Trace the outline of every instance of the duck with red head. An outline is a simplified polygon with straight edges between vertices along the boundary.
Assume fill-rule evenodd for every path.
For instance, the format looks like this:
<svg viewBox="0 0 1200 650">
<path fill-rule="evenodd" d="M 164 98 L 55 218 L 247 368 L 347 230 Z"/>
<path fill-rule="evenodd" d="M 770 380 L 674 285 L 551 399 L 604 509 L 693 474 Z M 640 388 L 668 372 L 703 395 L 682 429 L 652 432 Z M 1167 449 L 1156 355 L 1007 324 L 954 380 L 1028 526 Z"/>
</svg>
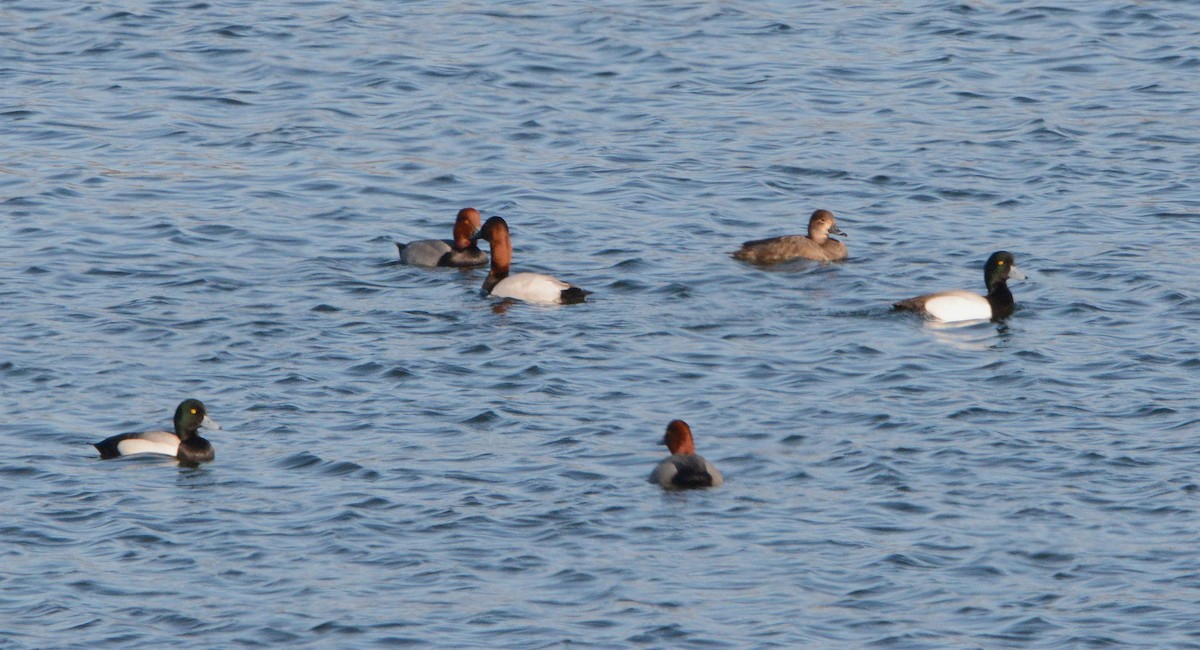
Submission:
<svg viewBox="0 0 1200 650">
<path fill-rule="evenodd" d="M 830 233 L 844 236 L 848 236 L 837 226 L 835 216 L 829 210 L 819 209 L 812 214 L 809 221 L 807 236 L 797 235 L 790 235 L 744 242 L 740 249 L 731 254 L 736 259 L 762 265 L 768 265 L 802 259 L 821 261 L 837 261 L 845 259 L 848 254 L 845 244 L 829 237 Z"/>
<path fill-rule="evenodd" d="M 483 294 L 504 298 L 512 298 L 528 302 L 552 304 L 567 304 L 582 303 L 590 292 L 548 275 L 526 272 L 510 274 L 512 247 L 509 227 L 503 218 L 494 215 L 484 223 L 476 238 L 488 241 L 491 248 L 491 268 L 483 286 Z"/>
<path fill-rule="evenodd" d="M 458 212 L 453 230 L 453 240 L 420 240 L 405 244 L 397 242 L 401 262 L 405 264 L 428 267 L 475 267 L 487 264 L 489 256 L 480 249 L 472 238 L 480 227 L 481 214 L 474 208 L 464 208 Z"/>
<path fill-rule="evenodd" d="M 658 465 L 650 476 L 649 481 L 668 489 L 684 489 L 716 487 L 723 483 L 723 477 L 714 465 L 696 453 L 691 430 L 688 424 L 681 420 L 673 420 L 668 424 L 662 443 L 667 446 L 672 454 Z"/>
</svg>

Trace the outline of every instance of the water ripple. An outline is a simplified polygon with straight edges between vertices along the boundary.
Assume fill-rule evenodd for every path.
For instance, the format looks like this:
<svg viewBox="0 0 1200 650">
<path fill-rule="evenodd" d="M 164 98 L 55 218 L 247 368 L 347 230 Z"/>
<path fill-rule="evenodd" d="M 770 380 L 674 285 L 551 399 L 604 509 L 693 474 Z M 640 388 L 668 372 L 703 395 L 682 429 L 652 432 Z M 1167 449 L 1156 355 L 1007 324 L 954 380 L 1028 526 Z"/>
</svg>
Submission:
<svg viewBox="0 0 1200 650">
<path fill-rule="evenodd" d="M 0 433 L 9 443 L 0 619 L 13 647 L 77 645 L 327 645 L 808 647 L 1185 646 L 1195 641 L 1195 475 L 1199 206 L 1193 192 L 1198 13 L 1183 3 L 1004 7 L 935 0 L 917 6 L 766 2 L 464 5 L 455 11 L 418 3 L 259 3 L 250 8 L 174 1 L 122 9 L 8 2 L 0 115 L 9 149 L 0 169 L 0 205 L 5 208 Z M 513 224 L 514 268 L 554 273 L 595 291 L 590 304 L 561 309 L 496 304 L 479 296 L 484 270 L 420 270 L 398 264 L 392 242 L 448 236 L 449 217 L 468 204 Z M 1019 309 L 1006 323 L 944 328 L 889 312 L 893 300 L 947 287 L 983 291 L 979 268 L 989 252 L 1010 249 L 1030 279 L 1013 285 Z M 162 458 L 98 462 L 87 444 L 117 432 L 164 425 L 183 396 L 199 396 L 225 428 L 211 433 L 218 461 L 192 469 Z M 836 212 L 852 254 L 844 264 L 750 268 L 727 257 L 744 240 L 799 231 L 816 207 Z M 666 421 L 680 416 L 693 424 L 700 452 L 724 469 L 722 489 L 671 495 L 646 482 Z"/>
</svg>

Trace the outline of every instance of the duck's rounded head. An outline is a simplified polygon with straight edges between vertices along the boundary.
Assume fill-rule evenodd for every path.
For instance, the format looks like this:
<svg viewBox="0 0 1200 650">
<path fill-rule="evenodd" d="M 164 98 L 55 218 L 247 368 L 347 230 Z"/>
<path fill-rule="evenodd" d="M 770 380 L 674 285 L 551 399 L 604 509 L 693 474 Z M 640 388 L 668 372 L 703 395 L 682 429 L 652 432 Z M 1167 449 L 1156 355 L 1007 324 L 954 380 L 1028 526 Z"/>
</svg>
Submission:
<svg viewBox="0 0 1200 650">
<path fill-rule="evenodd" d="M 463 208 L 457 214 L 453 232 L 454 239 L 456 248 L 461 250 L 471 245 L 474 236 L 480 228 L 481 216 L 480 212 L 474 208 Z"/>
<path fill-rule="evenodd" d="M 182 437 L 184 433 L 194 433 L 198 428 L 221 429 L 220 425 L 208 417 L 205 405 L 197 399 L 185 399 L 177 408 L 174 417 L 174 423 L 176 434 Z"/>
<path fill-rule="evenodd" d="M 831 211 L 823 209 L 818 209 L 811 215 L 809 223 L 809 237 L 815 241 L 821 242 L 826 239 L 829 234 L 834 234 L 842 236 L 848 236 L 836 224 L 836 219 Z"/>
<path fill-rule="evenodd" d="M 512 260 L 512 248 L 508 225 L 504 219 L 498 216 L 493 216 L 486 221 L 472 240 L 477 242 L 480 238 L 488 241 L 491 248 L 492 267 L 488 278 L 485 282 L 485 291 L 490 291 L 491 287 L 508 275 L 508 271 Z"/>
<path fill-rule="evenodd" d="M 482 226 L 474 238 L 475 240 L 482 239 L 494 244 L 497 238 L 501 236 L 507 236 L 509 232 L 509 228 L 506 221 L 502 217 L 494 216 L 488 219 Z"/>
<path fill-rule="evenodd" d="M 673 420 L 668 425 L 663 438 L 662 444 L 666 445 L 672 454 L 695 454 L 695 448 L 691 430 L 688 424 L 681 420 Z"/>
<path fill-rule="evenodd" d="M 1005 282 L 1009 279 L 1025 279 L 1024 274 L 1016 268 L 1014 256 L 1006 251 L 997 251 L 990 256 L 984 265 L 984 273 L 986 286 L 990 292 L 997 284 Z"/>
</svg>

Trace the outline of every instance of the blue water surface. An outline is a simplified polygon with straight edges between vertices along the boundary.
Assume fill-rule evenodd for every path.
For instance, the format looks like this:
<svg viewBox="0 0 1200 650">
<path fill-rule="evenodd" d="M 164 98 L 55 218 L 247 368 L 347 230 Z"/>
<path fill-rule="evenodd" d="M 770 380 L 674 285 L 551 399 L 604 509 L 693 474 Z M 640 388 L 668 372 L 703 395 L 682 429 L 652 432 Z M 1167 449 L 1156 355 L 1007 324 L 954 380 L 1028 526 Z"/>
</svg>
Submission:
<svg viewBox="0 0 1200 650">
<path fill-rule="evenodd" d="M 1200 6 L 1192 2 L 398 2 L 144 0 L 133 3 L 0 1 L 0 441 L 0 647 L 820 648 L 1200 647 L 1200 420 L 1196 401 L 1200 351 Z M 502 305 L 478 295 L 486 271 L 402 267 L 392 242 L 449 236 L 455 211 L 471 205 L 512 225 L 515 269 L 549 272 L 594 292 L 585 306 Z M 943 288 L 983 292 L 982 261 L 1004 248 L 1030 278 L 1012 286 L 1019 308 L 1008 321 L 945 329 L 888 309 L 892 301 Z M 100 462 L 90 444 L 115 433 L 164 426 L 181 398 L 199 397 L 225 429 L 210 434 L 218 459 L 196 469 L 159 457 Z M 836 213 L 852 257 L 844 263 L 751 267 L 728 258 L 743 240 L 800 232 L 816 207 Z M 691 422 L 698 449 L 726 474 L 721 489 L 672 494 L 646 482 L 667 421 Z"/>
</svg>

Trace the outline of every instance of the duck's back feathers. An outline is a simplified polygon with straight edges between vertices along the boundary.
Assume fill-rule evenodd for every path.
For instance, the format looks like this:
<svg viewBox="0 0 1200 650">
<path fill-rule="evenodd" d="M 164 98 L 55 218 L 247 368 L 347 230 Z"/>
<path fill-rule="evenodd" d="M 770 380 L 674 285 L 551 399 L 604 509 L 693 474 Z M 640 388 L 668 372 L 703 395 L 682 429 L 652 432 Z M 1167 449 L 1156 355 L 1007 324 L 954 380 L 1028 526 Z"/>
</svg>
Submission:
<svg viewBox="0 0 1200 650">
<path fill-rule="evenodd" d="M 847 249 L 843 243 L 830 237 L 823 245 L 819 245 L 810 238 L 800 235 L 787 235 L 777 237 L 744 242 L 741 248 L 732 254 L 735 259 L 757 264 L 774 264 L 797 259 L 805 259 L 817 261 L 837 261 L 847 257 Z"/>
<path fill-rule="evenodd" d="M 401 263 L 410 265 L 428 267 L 472 267 L 486 265 L 489 260 L 488 255 L 477 246 L 473 244 L 461 250 L 456 250 L 451 240 L 422 240 L 404 244 L 397 242 Z"/>
<path fill-rule="evenodd" d="M 113 436 L 93 445 L 99 451 L 101 459 L 110 459 L 138 453 L 152 453 L 173 456 L 177 454 L 180 444 L 180 438 L 172 433 L 164 431 L 150 431 L 121 434 Z"/>
<path fill-rule="evenodd" d="M 503 298 L 512 298 L 530 302 L 553 304 L 565 304 L 582 303 L 590 292 L 548 275 L 528 272 L 508 275 L 489 288 L 484 286 L 491 295 Z"/>
<path fill-rule="evenodd" d="M 397 243 L 401 263 L 410 265 L 431 267 L 437 266 L 442 257 L 453 250 L 452 242 L 445 240 L 431 240 L 413 241 L 407 244 Z"/>
<path fill-rule="evenodd" d="M 720 486 L 723 482 L 723 478 L 720 472 L 714 466 L 701 456 L 694 454 L 673 454 L 661 462 L 651 474 L 650 481 L 669 489 L 694 489 Z"/>
</svg>

